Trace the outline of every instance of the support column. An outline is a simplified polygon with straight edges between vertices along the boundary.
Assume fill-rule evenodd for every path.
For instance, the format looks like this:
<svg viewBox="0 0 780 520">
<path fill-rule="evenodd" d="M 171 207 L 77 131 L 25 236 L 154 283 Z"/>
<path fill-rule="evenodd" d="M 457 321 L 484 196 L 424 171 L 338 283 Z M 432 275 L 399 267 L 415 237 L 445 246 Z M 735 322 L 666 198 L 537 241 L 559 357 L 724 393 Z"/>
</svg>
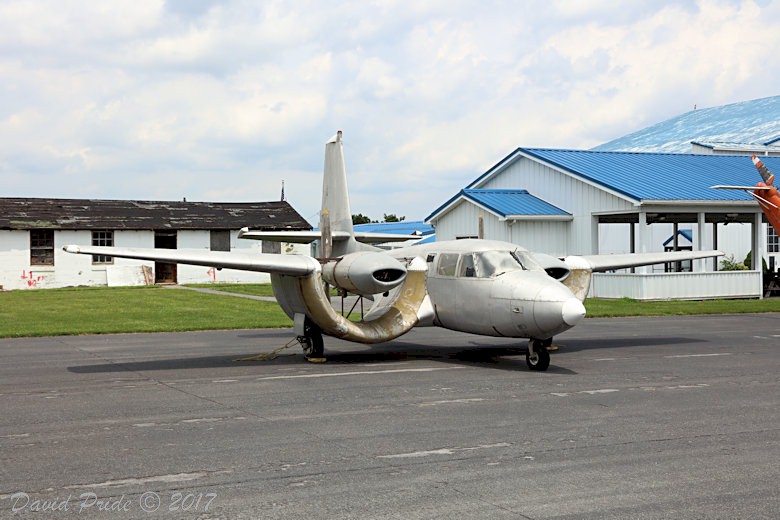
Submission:
<svg viewBox="0 0 780 520">
<path fill-rule="evenodd" d="M 642 253 L 647 252 L 647 237 L 649 233 L 647 222 L 646 214 L 644 211 L 640 211 L 638 215 L 637 235 L 638 241 L 637 250 Z M 642 266 L 638 268 L 637 273 L 646 274 L 650 272 L 650 268 L 647 266 Z"/>
<path fill-rule="evenodd" d="M 695 249 L 700 251 L 705 250 L 705 243 L 704 234 L 706 222 L 706 214 L 703 212 L 699 212 L 697 216 L 698 220 L 697 241 Z M 694 272 L 704 272 L 706 269 L 706 259 L 700 259 L 698 260 L 694 260 L 693 269 Z"/>
<path fill-rule="evenodd" d="M 714 250 L 718 250 L 718 223 L 713 221 L 713 226 L 712 247 Z M 713 271 L 718 271 L 719 257 L 712 258 L 713 266 Z"/>
<path fill-rule="evenodd" d="M 636 253 L 636 228 L 637 224 L 632 222 L 628 225 L 630 225 L 630 253 Z M 633 266 L 630 270 L 631 273 L 635 273 L 636 270 Z"/>
<path fill-rule="evenodd" d="M 751 227 L 751 250 L 752 266 L 748 266 L 753 270 L 761 270 L 762 266 L 761 236 L 762 224 L 762 213 L 755 213 Z"/>
<path fill-rule="evenodd" d="M 591 254 L 599 254 L 599 217 L 591 215 L 591 242 L 590 246 L 591 250 Z"/>
</svg>

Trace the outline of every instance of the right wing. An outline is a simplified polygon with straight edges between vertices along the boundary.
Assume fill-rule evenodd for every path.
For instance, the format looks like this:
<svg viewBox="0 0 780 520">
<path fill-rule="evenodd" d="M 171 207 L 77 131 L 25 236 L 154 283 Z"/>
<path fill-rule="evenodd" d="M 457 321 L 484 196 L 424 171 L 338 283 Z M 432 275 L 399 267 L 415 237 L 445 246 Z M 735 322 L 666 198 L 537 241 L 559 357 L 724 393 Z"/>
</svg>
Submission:
<svg viewBox="0 0 780 520">
<path fill-rule="evenodd" d="M 317 231 L 251 231 L 247 228 L 242 228 L 238 234 L 238 238 L 260 240 L 295 243 L 310 243 L 321 239 L 321 232 Z M 333 241 L 345 240 L 352 236 L 359 242 L 366 243 L 403 242 L 410 240 L 423 238 L 418 235 L 387 234 L 383 233 L 356 232 L 352 235 L 344 231 L 333 231 L 332 236 Z"/>
<path fill-rule="evenodd" d="M 279 274 L 297 277 L 305 277 L 321 269 L 320 263 L 312 257 L 300 255 L 288 255 L 260 253 L 225 252 L 199 250 L 188 250 L 110 247 L 106 246 L 91 246 L 67 245 L 63 249 L 67 252 L 154 261 L 195 265 Z"/>
</svg>

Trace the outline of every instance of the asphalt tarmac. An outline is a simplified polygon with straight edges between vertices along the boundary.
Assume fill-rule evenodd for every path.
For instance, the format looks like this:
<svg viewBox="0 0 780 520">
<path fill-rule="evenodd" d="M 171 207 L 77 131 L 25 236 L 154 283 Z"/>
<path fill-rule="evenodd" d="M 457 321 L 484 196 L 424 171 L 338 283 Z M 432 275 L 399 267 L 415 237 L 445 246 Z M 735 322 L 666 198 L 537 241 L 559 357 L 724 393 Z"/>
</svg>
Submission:
<svg viewBox="0 0 780 520">
<path fill-rule="evenodd" d="M 306 363 L 297 345 L 266 361 L 233 361 L 282 346 L 292 337 L 289 329 L 11 339 L 0 340 L 0 518 L 339 518 L 642 519 L 779 518 L 780 506 L 780 313 L 755 315 L 590 319 L 557 338 L 549 372 L 528 372 L 523 347 L 513 340 L 480 337 L 434 329 L 419 329 L 395 341 L 374 347 L 326 339 L 327 364 Z"/>
</svg>

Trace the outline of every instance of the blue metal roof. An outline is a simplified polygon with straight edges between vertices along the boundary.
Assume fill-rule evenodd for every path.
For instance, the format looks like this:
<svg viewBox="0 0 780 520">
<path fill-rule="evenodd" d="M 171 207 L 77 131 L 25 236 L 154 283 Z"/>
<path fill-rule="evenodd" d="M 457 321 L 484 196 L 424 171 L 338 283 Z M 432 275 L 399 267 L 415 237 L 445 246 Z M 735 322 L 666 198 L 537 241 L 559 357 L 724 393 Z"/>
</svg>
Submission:
<svg viewBox="0 0 780 520">
<path fill-rule="evenodd" d="M 401 221 L 399 222 L 385 222 L 361 224 L 353 226 L 355 232 L 361 232 L 372 233 L 405 234 L 415 234 L 425 236 L 435 232 L 432 226 L 421 221 Z"/>
<path fill-rule="evenodd" d="M 704 200 L 713 201 L 750 200 L 750 196 L 739 190 L 710 190 L 711 185 L 754 185 L 761 179 L 748 156 L 726 155 L 709 155 L 621 152 L 609 152 L 549 149 L 519 148 L 469 186 L 477 185 L 511 157 L 518 153 L 531 157 L 559 168 L 571 174 L 621 194 L 635 201 L 650 200 Z M 762 156 L 762 160 L 771 171 L 780 172 L 780 157 Z"/>
<path fill-rule="evenodd" d="M 593 150 L 606 151 L 633 151 L 687 153 L 691 151 L 691 141 L 711 142 L 747 143 L 761 145 L 775 144 L 780 138 L 780 96 L 770 97 L 707 108 L 699 108 L 598 146 Z"/>
<path fill-rule="evenodd" d="M 475 189 L 464 189 L 461 193 L 467 198 L 479 204 L 504 217 L 511 215 L 570 215 L 570 214 L 551 204 L 532 195 L 527 190 L 517 190 L 499 189 L 495 190 Z"/>
<path fill-rule="evenodd" d="M 461 198 L 467 199 L 486 208 L 501 217 L 516 215 L 570 216 L 571 214 L 547 202 L 532 195 L 526 190 L 492 189 L 463 189 L 450 199 L 426 217 L 426 221 L 457 200 Z"/>
<path fill-rule="evenodd" d="M 693 238 L 692 229 L 679 229 L 677 234 L 682 236 L 690 242 L 693 242 Z M 674 238 L 674 233 L 662 245 L 666 246 L 673 242 Z"/>
</svg>

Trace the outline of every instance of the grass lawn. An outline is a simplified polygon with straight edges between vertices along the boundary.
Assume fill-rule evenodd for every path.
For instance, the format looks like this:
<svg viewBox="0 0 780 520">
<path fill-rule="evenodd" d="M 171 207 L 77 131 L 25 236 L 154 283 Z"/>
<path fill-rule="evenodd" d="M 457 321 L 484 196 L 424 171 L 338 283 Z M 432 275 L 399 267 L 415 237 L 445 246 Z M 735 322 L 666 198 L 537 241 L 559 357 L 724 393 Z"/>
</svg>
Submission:
<svg viewBox="0 0 780 520">
<path fill-rule="evenodd" d="M 704 314 L 724 314 L 747 313 L 780 312 L 780 298 L 732 300 L 673 301 L 641 301 L 625 298 L 623 299 L 588 299 L 584 302 L 588 317 L 648 316 Z"/>
<path fill-rule="evenodd" d="M 104 287 L 9 291 L 0 293 L 0 337 L 10 337 L 141 332 L 291 327 L 292 323 L 276 303 L 157 287 L 108 288 Z M 627 299 L 614 300 L 586 299 L 585 306 L 590 317 L 634 316 L 771 312 L 780 312 L 780 298 L 759 300 L 724 300 L 643 302 Z M 272 297 L 271 285 L 263 284 L 236 285 L 230 284 L 208 284 L 203 287 L 222 291 Z"/>
<path fill-rule="evenodd" d="M 157 287 L 110 288 L 91 287 L 41 290 L 23 290 L 0 293 L 0 337 L 12 337 L 135 332 L 149 332 L 276 327 L 290 327 L 292 322 L 276 303 Z"/>
</svg>

